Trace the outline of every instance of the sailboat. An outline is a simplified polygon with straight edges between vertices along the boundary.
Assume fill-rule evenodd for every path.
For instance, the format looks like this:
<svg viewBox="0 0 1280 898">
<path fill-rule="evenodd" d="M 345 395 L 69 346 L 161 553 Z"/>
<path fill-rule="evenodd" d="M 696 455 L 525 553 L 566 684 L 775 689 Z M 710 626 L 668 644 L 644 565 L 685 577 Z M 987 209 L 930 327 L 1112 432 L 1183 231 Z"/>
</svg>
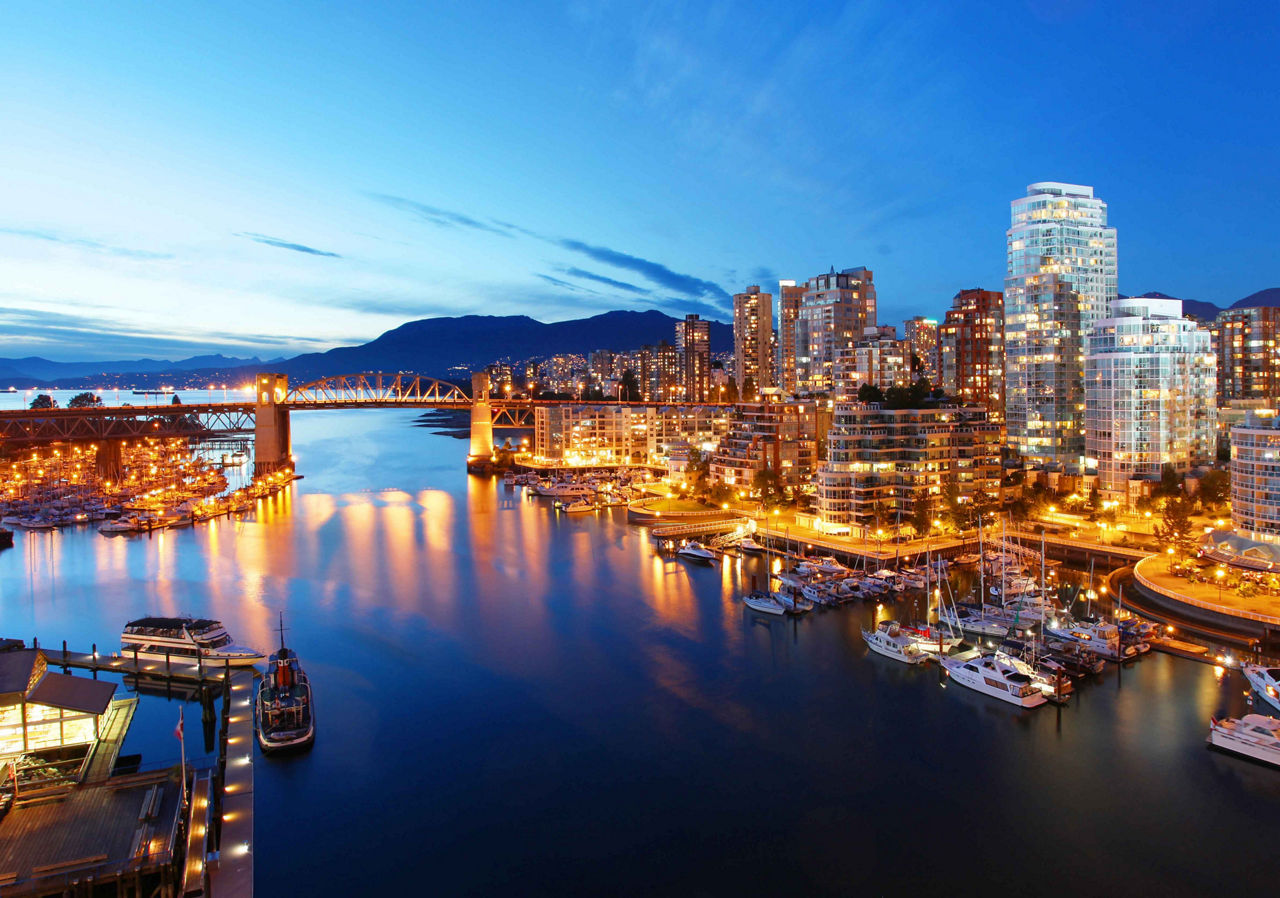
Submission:
<svg viewBox="0 0 1280 898">
<path fill-rule="evenodd" d="M 314 743 L 315 722 L 311 688 L 308 677 L 302 669 L 296 654 L 284 645 L 283 615 L 281 611 L 280 620 L 280 649 L 269 657 L 267 673 L 259 683 L 255 706 L 255 717 L 258 741 L 264 752 L 307 747 Z"/>
</svg>

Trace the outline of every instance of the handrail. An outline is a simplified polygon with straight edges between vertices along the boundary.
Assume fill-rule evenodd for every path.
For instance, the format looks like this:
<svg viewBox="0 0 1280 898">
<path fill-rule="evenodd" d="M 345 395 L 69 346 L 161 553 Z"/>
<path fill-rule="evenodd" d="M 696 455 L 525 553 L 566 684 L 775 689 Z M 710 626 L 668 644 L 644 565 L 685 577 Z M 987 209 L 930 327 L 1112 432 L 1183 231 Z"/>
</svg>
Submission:
<svg viewBox="0 0 1280 898">
<path fill-rule="evenodd" d="M 1144 576 L 1140 569 L 1144 563 L 1161 560 L 1162 555 L 1150 555 L 1134 566 L 1134 577 L 1144 587 L 1160 595 L 1178 602 L 1228 616 L 1247 619 L 1263 623 L 1280 626 L 1280 617 L 1267 615 L 1205 601 L 1182 593 L 1175 592 L 1163 587 Z"/>
</svg>

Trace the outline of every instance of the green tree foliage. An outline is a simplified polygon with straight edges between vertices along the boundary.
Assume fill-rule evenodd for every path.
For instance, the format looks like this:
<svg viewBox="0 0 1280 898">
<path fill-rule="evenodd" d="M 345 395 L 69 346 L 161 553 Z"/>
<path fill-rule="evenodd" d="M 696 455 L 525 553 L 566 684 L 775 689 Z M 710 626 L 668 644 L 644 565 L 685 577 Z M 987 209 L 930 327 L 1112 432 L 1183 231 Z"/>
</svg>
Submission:
<svg viewBox="0 0 1280 898">
<path fill-rule="evenodd" d="M 776 470 L 766 467 L 755 472 L 752 481 L 752 489 L 760 495 L 761 502 L 766 506 L 771 506 L 779 503 L 783 500 L 785 493 L 781 477 Z"/>
<path fill-rule="evenodd" d="M 1184 495 L 1183 484 L 1183 478 L 1171 464 L 1166 464 L 1162 467 L 1160 483 L 1154 493 L 1159 496 L 1172 497 Z"/>
<path fill-rule="evenodd" d="M 1193 530 L 1191 515 L 1194 505 L 1190 499 L 1182 496 L 1176 496 L 1166 500 L 1162 513 L 1161 522 L 1154 528 L 1157 536 L 1162 541 L 1184 548 L 1190 543 Z"/>
<path fill-rule="evenodd" d="M 34 397 L 31 403 L 30 408 L 34 410 L 40 410 L 58 408 L 58 403 L 51 395 L 42 393 Z"/>
<path fill-rule="evenodd" d="M 710 472 L 710 457 L 695 447 L 691 447 L 689 451 L 686 473 L 686 479 L 691 483 L 695 496 L 706 496 L 709 490 Z"/>
<path fill-rule="evenodd" d="M 1206 508 L 1215 508 L 1227 500 L 1230 493 L 1230 477 L 1227 471 L 1213 470 L 1205 474 L 1201 479 L 1197 495 Z"/>
<path fill-rule="evenodd" d="M 869 383 L 865 383 L 860 386 L 858 393 L 858 401 L 866 403 L 880 403 L 885 401 L 885 395 L 876 385 Z"/>
<path fill-rule="evenodd" d="M 913 503 L 909 522 L 917 535 L 924 536 L 931 530 L 933 516 L 933 504 L 931 498 L 927 492 L 921 491 L 916 497 Z"/>
<path fill-rule="evenodd" d="M 85 408 L 102 406 L 103 403 L 100 397 L 91 392 L 82 392 L 71 398 L 68 403 L 68 408 Z"/>
</svg>

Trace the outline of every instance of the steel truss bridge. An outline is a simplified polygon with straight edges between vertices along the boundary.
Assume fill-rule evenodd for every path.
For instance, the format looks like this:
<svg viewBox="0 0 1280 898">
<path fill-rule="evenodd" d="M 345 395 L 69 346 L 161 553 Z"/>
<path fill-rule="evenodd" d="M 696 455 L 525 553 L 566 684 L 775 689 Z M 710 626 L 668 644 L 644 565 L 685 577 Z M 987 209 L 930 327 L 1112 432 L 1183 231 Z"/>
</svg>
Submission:
<svg viewBox="0 0 1280 898">
<path fill-rule="evenodd" d="M 278 442 L 282 460 L 287 457 L 289 412 L 313 409 L 387 408 L 422 408 L 464 410 L 471 412 L 473 456 L 478 446 L 478 429 L 532 427 L 536 408 L 568 405 L 627 407 L 731 407 L 728 403 L 696 402 L 624 402 L 613 400 L 578 401 L 489 398 L 488 375 L 474 374 L 471 395 L 456 384 L 415 374 L 361 373 L 327 377 L 289 388 L 285 375 L 258 375 L 253 400 L 155 405 L 132 405 L 0 411 L 0 450 L 56 442 L 89 442 L 157 437 L 200 437 L 227 434 L 250 434 Z"/>
</svg>

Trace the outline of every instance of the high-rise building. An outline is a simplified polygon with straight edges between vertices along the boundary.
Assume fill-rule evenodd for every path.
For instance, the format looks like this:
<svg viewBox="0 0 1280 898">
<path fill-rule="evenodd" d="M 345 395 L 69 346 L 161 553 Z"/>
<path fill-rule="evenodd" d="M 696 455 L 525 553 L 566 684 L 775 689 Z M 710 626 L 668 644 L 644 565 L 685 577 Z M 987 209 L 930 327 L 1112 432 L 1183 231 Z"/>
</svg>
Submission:
<svg viewBox="0 0 1280 898">
<path fill-rule="evenodd" d="M 676 348 L 680 354 L 681 371 L 679 383 L 682 398 L 687 401 L 707 401 L 711 396 L 711 368 L 709 330 L 709 321 L 701 319 L 698 314 L 687 314 L 684 320 L 676 324 Z"/>
<path fill-rule="evenodd" d="M 955 397 L 963 405 L 981 405 L 987 408 L 992 420 L 1003 421 L 1005 401 L 1004 382 L 1005 353 L 1004 348 L 1004 298 L 1001 292 L 976 289 L 963 290 L 956 294 L 939 330 L 940 384 L 945 394 Z"/>
<path fill-rule="evenodd" d="M 940 509 L 944 493 L 953 485 L 961 501 L 973 501 L 979 492 L 998 500 L 1000 491 L 1002 427 L 988 419 L 986 409 L 955 407 L 889 410 L 875 404 L 836 402 L 833 423 L 827 436 L 828 458 L 818 473 L 818 504 L 823 529 L 850 527 L 864 535 L 878 527 L 889 528 L 912 513 L 921 496 L 926 497 L 936 511 Z"/>
<path fill-rule="evenodd" d="M 1226 309 L 1218 315 L 1213 328 L 1216 339 L 1218 404 L 1224 406 L 1234 400 L 1263 400 L 1270 402 L 1280 398 L 1280 307 Z"/>
<path fill-rule="evenodd" d="M 1210 333 L 1182 315 L 1182 301 L 1170 299 L 1132 298 L 1116 301 L 1112 315 L 1096 324 L 1087 342 L 1086 372 L 1086 450 L 1089 464 L 1096 464 L 1099 490 L 1106 496 L 1128 504 L 1139 496 L 1138 481 L 1158 479 L 1165 464 L 1184 474 L 1194 465 L 1213 461 L 1216 453 L 1216 363 L 1210 346 Z"/>
<path fill-rule="evenodd" d="M 734 378 L 739 396 L 745 401 L 754 398 L 762 388 L 774 386 L 773 331 L 773 298 L 771 294 L 760 292 L 760 287 L 752 285 L 743 293 L 734 295 Z"/>
<path fill-rule="evenodd" d="M 814 401 L 800 401 L 786 397 L 779 388 L 764 388 L 759 401 L 738 404 L 728 430 L 710 461 L 710 473 L 713 481 L 750 490 L 757 471 L 768 468 L 776 472 L 784 485 L 792 485 L 808 480 L 817 462 L 819 412 Z"/>
<path fill-rule="evenodd" d="M 1107 225 L 1107 204 L 1094 196 L 1093 187 L 1043 181 L 1029 186 L 1026 196 L 1011 203 L 1012 226 L 1007 232 L 1007 270 L 1005 297 L 1006 416 L 1009 445 L 1026 458 L 1037 461 L 1075 463 L 1084 456 L 1084 383 L 1085 336 L 1107 315 L 1117 294 L 1117 256 L 1116 229 Z"/>
<path fill-rule="evenodd" d="M 795 345 L 798 392 L 831 392 L 836 386 L 837 366 L 845 353 L 866 328 L 876 324 L 876 295 L 872 272 L 863 266 L 816 276 L 806 282 L 797 317 Z"/>
<path fill-rule="evenodd" d="M 779 280 L 779 306 L 777 348 L 777 383 L 788 396 L 797 393 L 797 326 L 800 306 L 805 290 L 805 285 L 797 285 L 794 280 Z"/>
<path fill-rule="evenodd" d="M 884 391 L 892 387 L 910 386 L 911 380 L 909 347 L 906 341 L 898 340 L 895 326 L 882 325 L 866 328 L 850 349 L 846 350 L 838 362 L 835 392 L 840 397 L 855 398 L 862 386 L 868 384 Z"/>
<path fill-rule="evenodd" d="M 904 339 L 910 349 L 911 376 L 914 381 L 925 377 L 933 387 L 940 387 L 938 346 L 939 326 L 937 320 L 921 316 L 916 316 L 904 322 Z"/>
<path fill-rule="evenodd" d="M 1280 542 L 1280 468 L 1276 461 L 1280 456 L 1280 418 L 1251 412 L 1243 424 L 1231 428 L 1231 517 L 1235 529 L 1250 539 Z"/>
</svg>

